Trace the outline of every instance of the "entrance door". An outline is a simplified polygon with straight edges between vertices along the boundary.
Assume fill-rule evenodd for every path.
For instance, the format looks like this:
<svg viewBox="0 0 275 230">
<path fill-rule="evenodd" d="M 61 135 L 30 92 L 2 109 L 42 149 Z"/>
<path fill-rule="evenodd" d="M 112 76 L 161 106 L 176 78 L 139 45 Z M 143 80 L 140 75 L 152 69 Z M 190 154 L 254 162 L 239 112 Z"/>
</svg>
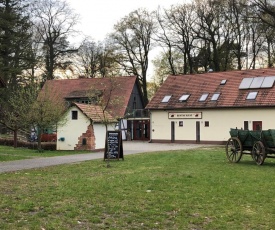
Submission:
<svg viewBox="0 0 275 230">
<path fill-rule="evenodd" d="M 137 121 L 135 120 L 133 124 L 134 131 L 133 140 L 149 140 L 150 138 L 150 121 L 148 120 L 141 120 Z"/>
<path fill-rule="evenodd" d="M 173 121 L 171 121 L 171 142 L 175 142 L 175 122 Z"/>
<path fill-rule="evenodd" d="M 200 142 L 200 121 L 197 121 L 196 124 L 196 142 Z"/>
<path fill-rule="evenodd" d="M 262 121 L 253 121 L 253 128 L 254 132 L 256 130 L 262 130 Z"/>
</svg>

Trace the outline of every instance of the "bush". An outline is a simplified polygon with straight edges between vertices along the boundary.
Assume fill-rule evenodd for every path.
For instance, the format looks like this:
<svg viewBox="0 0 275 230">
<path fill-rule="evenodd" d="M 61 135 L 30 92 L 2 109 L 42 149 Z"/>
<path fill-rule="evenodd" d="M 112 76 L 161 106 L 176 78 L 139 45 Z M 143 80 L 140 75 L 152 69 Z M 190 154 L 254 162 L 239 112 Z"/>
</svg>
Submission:
<svg viewBox="0 0 275 230">
<path fill-rule="evenodd" d="M 18 140 L 17 143 L 17 147 L 25 147 L 31 149 L 38 149 L 38 143 L 36 142 L 32 142 L 22 141 Z M 41 146 L 43 150 L 56 150 L 56 142 L 41 142 Z M 0 145 L 13 146 L 14 144 L 14 140 L 12 139 L 4 138 L 0 138 Z"/>
</svg>

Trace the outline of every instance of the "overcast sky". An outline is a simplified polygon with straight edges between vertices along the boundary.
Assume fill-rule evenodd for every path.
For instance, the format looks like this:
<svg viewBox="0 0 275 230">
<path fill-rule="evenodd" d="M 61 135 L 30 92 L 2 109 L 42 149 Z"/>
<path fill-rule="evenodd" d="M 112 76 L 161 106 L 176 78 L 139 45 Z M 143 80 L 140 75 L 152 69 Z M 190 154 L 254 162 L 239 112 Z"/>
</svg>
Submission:
<svg viewBox="0 0 275 230">
<path fill-rule="evenodd" d="M 157 10 L 159 7 L 169 9 L 173 5 L 182 4 L 187 2 L 191 2 L 193 0 L 67 0 L 71 7 L 75 12 L 80 15 L 80 22 L 76 29 L 84 34 L 79 34 L 72 39 L 70 39 L 71 44 L 78 45 L 83 40 L 84 36 L 89 36 L 96 41 L 102 41 L 106 38 L 107 34 L 113 32 L 113 26 L 121 19 L 126 16 L 131 12 L 139 8 L 145 8 L 150 11 Z M 148 79 L 152 78 L 153 74 L 153 70 L 152 59 L 158 54 L 158 50 L 155 49 L 150 52 L 149 58 Z"/>
<path fill-rule="evenodd" d="M 131 12 L 139 8 L 145 8 L 151 11 L 156 10 L 159 6 L 163 8 L 168 8 L 172 5 L 181 4 L 191 0 L 67 0 L 71 7 L 77 13 L 80 15 L 80 23 L 77 28 L 78 30 L 82 32 L 86 35 L 90 36 L 97 41 L 101 41 L 105 38 L 108 33 L 112 32 L 113 26 L 115 24 L 122 18 L 127 15 Z M 79 36 L 76 40 L 82 40 Z"/>
</svg>

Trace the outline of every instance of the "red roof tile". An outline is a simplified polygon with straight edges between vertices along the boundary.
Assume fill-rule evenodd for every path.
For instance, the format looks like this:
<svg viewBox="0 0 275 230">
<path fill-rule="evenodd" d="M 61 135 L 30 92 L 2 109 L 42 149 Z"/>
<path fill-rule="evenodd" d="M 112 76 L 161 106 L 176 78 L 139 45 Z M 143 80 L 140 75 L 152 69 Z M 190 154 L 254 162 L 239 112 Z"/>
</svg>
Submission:
<svg viewBox="0 0 275 230">
<path fill-rule="evenodd" d="M 96 105 L 86 104 L 78 103 L 74 103 L 74 105 L 78 107 L 84 114 L 94 122 L 100 122 L 105 121 L 112 122 L 116 122 L 116 121 L 106 110 L 104 113 L 102 107 Z"/>
<path fill-rule="evenodd" d="M 43 88 L 51 92 L 58 92 L 59 96 L 63 98 L 83 97 L 87 96 L 87 92 L 92 89 L 93 90 L 97 90 L 103 93 L 103 98 L 106 100 L 111 99 L 111 103 L 109 103 L 107 110 L 112 116 L 117 117 L 123 117 L 126 111 L 131 94 L 137 78 L 138 77 L 129 76 L 125 77 L 103 78 L 88 78 L 74 79 L 52 80 L 48 80 L 45 84 Z M 109 97 L 110 91 L 112 91 L 110 96 Z"/>
<path fill-rule="evenodd" d="M 201 74 L 174 76 L 169 76 L 159 89 L 155 95 L 145 108 L 150 109 L 171 109 L 214 108 L 237 107 L 258 107 L 275 106 L 275 87 L 269 88 L 243 89 L 239 89 L 240 84 L 244 78 L 265 76 L 263 77 L 271 76 L 275 76 L 275 68 L 270 68 L 268 69 L 247 70 L 239 71 L 217 72 L 213 72 Z M 246 97 L 249 92 L 259 92 L 255 100 L 247 100 Z M 190 94 L 190 96 L 186 102 L 180 102 L 179 99 L 183 94 Z M 211 101 L 211 98 L 214 93 L 221 93 L 217 101 Z M 204 92 L 209 94 L 205 101 L 198 101 Z M 161 102 L 166 95 L 172 95 L 170 99 L 167 103 Z M 221 86 L 221 80 L 226 80 L 225 84 Z"/>
</svg>

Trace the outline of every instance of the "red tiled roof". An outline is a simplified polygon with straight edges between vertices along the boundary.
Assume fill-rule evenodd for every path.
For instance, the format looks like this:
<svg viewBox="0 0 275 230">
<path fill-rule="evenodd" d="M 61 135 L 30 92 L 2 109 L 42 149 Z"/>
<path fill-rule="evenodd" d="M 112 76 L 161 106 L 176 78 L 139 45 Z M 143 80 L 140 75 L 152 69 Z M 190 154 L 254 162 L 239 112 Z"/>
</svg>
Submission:
<svg viewBox="0 0 275 230">
<path fill-rule="evenodd" d="M 275 68 L 271 68 L 267 69 L 246 70 L 240 71 L 216 72 L 212 72 L 201 74 L 174 76 L 169 76 L 159 89 L 155 95 L 145 108 L 153 110 L 156 109 L 182 109 L 189 108 L 187 109 L 198 108 L 215 108 L 238 107 L 266 107 L 275 106 L 275 87 L 269 88 L 243 89 L 239 89 L 240 84 L 244 78 L 255 77 L 260 77 L 275 76 Z M 255 100 L 247 100 L 246 97 L 249 92 L 259 92 Z M 183 94 L 190 94 L 190 96 L 186 102 L 180 102 L 179 99 Z M 220 93 L 220 96 L 217 101 L 211 101 L 211 98 L 214 93 Z M 209 94 L 206 101 L 198 101 L 204 92 Z M 166 95 L 172 95 L 170 99 L 167 103 L 161 102 Z M 223 79 L 227 82 L 223 85 L 220 84 Z"/>
<path fill-rule="evenodd" d="M 128 103 L 136 81 L 137 77 L 133 76 L 124 77 L 104 78 L 88 78 L 74 79 L 52 80 L 48 80 L 42 88 L 50 92 L 58 92 L 59 96 L 63 98 L 80 97 L 84 97 L 89 90 L 97 90 L 102 92 L 103 96 L 106 100 L 111 99 L 111 103 L 109 103 L 107 110 L 112 116 L 119 117 L 123 117 L 126 111 Z M 109 96 L 109 93 L 112 88 L 111 96 Z"/>
<path fill-rule="evenodd" d="M 106 110 L 104 113 L 102 107 L 95 105 L 79 103 L 74 103 L 74 105 L 78 107 L 84 114 L 94 122 L 99 122 L 106 121 L 111 122 L 115 122 L 118 121 L 114 119 Z"/>
</svg>

